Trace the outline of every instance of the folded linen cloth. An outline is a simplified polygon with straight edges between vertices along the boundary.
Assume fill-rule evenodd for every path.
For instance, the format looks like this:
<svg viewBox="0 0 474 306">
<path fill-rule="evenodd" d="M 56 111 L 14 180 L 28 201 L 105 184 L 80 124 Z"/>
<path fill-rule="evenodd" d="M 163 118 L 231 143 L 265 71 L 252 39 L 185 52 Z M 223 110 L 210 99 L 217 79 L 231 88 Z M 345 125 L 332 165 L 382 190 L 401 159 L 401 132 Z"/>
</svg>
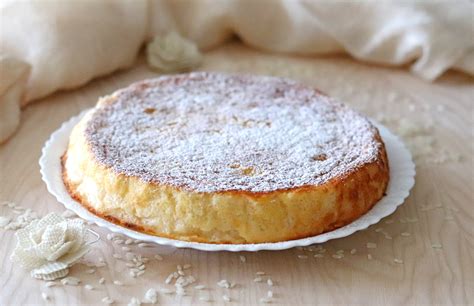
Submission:
<svg viewBox="0 0 474 306">
<path fill-rule="evenodd" d="M 5 0 L 0 3 L 0 58 L 10 59 L 0 61 L 1 84 L 0 90 L 0 142 L 6 139 L 18 124 L 18 111 L 21 106 L 59 90 L 81 86 L 93 78 L 132 65 L 143 43 L 158 35 L 164 35 L 172 31 L 177 32 L 193 41 L 203 50 L 218 46 L 236 34 L 246 44 L 267 51 L 312 55 L 346 52 L 355 58 L 363 61 L 391 65 L 411 64 L 411 71 L 424 79 L 433 80 L 449 69 L 458 69 L 474 75 L 474 4 L 468 0 L 427 2 L 421 1 L 369 1 L 365 2 L 290 0 L 198 0 L 194 1 L 180 0 L 93 0 L 71 1 Z"/>
</svg>

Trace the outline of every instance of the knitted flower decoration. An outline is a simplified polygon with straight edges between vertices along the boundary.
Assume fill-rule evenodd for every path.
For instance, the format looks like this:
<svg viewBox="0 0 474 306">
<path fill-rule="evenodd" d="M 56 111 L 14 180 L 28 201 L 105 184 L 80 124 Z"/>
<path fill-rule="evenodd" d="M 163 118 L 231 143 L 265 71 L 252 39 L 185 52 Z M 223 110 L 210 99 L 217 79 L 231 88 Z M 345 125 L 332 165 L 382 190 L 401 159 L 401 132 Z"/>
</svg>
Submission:
<svg viewBox="0 0 474 306">
<path fill-rule="evenodd" d="M 66 219 L 55 213 L 51 213 L 40 219 L 34 220 L 26 227 L 16 232 L 17 244 L 11 256 L 11 259 L 25 268 L 31 271 L 31 275 L 36 278 L 47 280 L 52 280 L 66 276 L 69 272 L 68 268 L 71 266 L 87 253 L 89 249 L 85 239 L 86 229 L 83 221 L 79 219 Z"/>
<path fill-rule="evenodd" d="M 172 32 L 163 37 L 157 35 L 147 46 L 147 59 L 150 66 L 160 71 L 168 73 L 175 72 L 186 71 L 198 66 L 202 62 L 202 57 L 196 45 L 191 41 L 174 32 Z"/>
</svg>

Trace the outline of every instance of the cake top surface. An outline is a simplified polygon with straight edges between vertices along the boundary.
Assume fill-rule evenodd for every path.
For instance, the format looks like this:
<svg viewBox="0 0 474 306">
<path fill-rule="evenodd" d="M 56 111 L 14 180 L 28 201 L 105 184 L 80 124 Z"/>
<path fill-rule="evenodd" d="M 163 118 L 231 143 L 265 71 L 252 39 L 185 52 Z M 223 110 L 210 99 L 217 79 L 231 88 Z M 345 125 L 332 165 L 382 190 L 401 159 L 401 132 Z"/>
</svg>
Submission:
<svg viewBox="0 0 474 306">
<path fill-rule="evenodd" d="M 198 192 L 215 192 L 237 190 L 252 192 L 268 192 L 310 185 L 320 185 L 376 159 L 381 143 L 375 139 L 377 131 L 366 118 L 342 104 L 320 93 L 314 89 L 286 79 L 259 76 L 237 75 L 201 72 L 163 77 L 134 84 L 101 100 L 87 123 L 85 134 L 94 155 L 100 163 L 122 174 L 138 177 L 145 181 L 189 189 Z"/>
</svg>

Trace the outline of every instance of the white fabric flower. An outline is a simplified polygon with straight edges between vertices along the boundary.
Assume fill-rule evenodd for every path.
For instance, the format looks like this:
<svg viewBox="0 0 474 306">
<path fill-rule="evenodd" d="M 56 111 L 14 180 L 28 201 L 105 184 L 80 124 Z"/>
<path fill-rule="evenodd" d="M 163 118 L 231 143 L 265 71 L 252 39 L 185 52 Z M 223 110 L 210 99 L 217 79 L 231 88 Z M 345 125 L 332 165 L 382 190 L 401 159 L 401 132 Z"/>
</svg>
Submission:
<svg viewBox="0 0 474 306">
<path fill-rule="evenodd" d="M 71 266 L 87 253 L 89 249 L 85 239 L 86 228 L 83 221 L 79 219 L 68 220 L 55 213 L 51 213 L 40 219 L 32 221 L 28 226 L 16 232 L 17 241 L 17 245 L 11 256 L 12 261 L 19 263 L 23 267 L 30 270 L 33 277 L 47 280 L 51 280 L 66 276 L 68 272 L 68 267 Z"/>
<path fill-rule="evenodd" d="M 163 37 L 157 35 L 147 46 L 147 59 L 150 66 L 160 71 L 169 73 L 174 72 L 186 71 L 198 66 L 202 60 L 201 54 L 195 44 L 191 41 L 174 32 L 172 32 Z"/>
</svg>

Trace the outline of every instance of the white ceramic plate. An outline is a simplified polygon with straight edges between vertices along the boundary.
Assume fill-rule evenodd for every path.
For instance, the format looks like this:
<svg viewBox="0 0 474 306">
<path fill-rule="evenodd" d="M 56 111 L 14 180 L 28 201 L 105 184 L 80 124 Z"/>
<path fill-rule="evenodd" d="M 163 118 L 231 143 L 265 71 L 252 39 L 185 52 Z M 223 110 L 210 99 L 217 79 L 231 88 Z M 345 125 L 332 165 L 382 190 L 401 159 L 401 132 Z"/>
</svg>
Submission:
<svg viewBox="0 0 474 306">
<path fill-rule="evenodd" d="M 99 226 L 107 228 L 113 232 L 119 233 L 133 238 L 162 245 L 173 246 L 179 248 L 190 248 L 207 251 L 244 251 L 281 250 L 301 246 L 306 246 L 348 236 L 357 231 L 365 229 L 378 222 L 383 218 L 393 213 L 399 205 L 403 203 L 414 183 L 415 167 L 410 154 L 400 139 L 383 126 L 376 123 L 378 128 L 385 143 L 389 161 L 390 171 L 390 181 L 385 196 L 367 213 L 351 223 L 345 226 L 329 232 L 315 236 L 301 239 L 275 243 L 245 244 L 211 244 L 191 242 L 170 239 L 150 235 L 131 230 L 112 223 L 96 216 L 83 207 L 68 194 L 61 178 L 61 167 L 60 158 L 66 149 L 71 130 L 87 111 L 80 114 L 63 123 L 61 127 L 53 133 L 43 147 L 42 155 L 39 161 L 42 177 L 50 193 L 67 208 L 75 212 L 78 216 Z"/>
</svg>

